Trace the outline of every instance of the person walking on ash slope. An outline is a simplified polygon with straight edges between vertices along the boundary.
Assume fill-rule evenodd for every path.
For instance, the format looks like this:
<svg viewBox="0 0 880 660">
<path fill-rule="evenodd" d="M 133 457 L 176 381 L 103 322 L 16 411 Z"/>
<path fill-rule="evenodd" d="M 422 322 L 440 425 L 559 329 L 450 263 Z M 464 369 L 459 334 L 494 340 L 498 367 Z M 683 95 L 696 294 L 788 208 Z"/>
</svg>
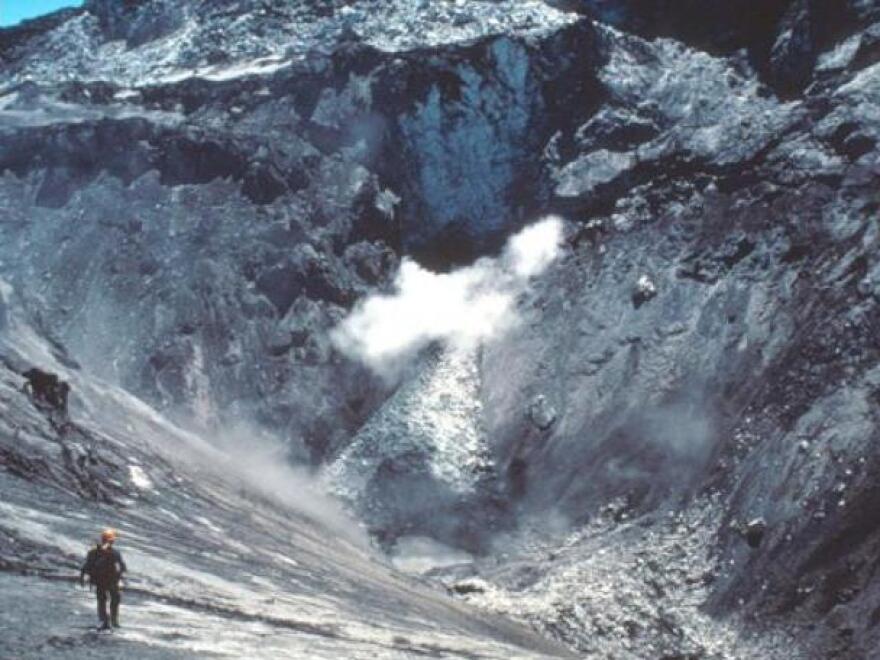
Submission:
<svg viewBox="0 0 880 660">
<path fill-rule="evenodd" d="M 93 547 L 88 553 L 80 574 L 80 582 L 84 587 L 86 575 L 96 591 L 98 615 L 101 623 L 98 630 L 109 630 L 112 624 L 113 628 L 119 627 L 118 613 L 120 602 L 121 577 L 126 570 L 126 566 L 119 551 L 112 546 L 118 537 L 116 531 L 112 529 L 102 531 L 100 543 Z M 107 602 L 108 594 L 110 599 L 110 618 L 107 613 Z"/>
</svg>

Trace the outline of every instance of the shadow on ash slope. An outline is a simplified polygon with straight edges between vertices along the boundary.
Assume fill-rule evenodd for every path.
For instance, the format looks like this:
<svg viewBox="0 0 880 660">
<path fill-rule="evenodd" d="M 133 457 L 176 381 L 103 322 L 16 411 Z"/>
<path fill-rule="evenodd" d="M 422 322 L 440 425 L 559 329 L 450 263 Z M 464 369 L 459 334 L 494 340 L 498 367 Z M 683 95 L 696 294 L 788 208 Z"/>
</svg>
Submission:
<svg viewBox="0 0 880 660">
<path fill-rule="evenodd" d="M 247 436 L 247 451 L 231 432 L 222 450 L 173 425 L 152 409 L 124 391 L 69 367 L 69 360 L 21 321 L 10 287 L 3 285 L 0 294 L 0 487 L 0 656 L 7 658 L 162 658 L 221 657 L 374 658 L 449 657 L 491 658 L 564 656 L 567 651 L 510 622 L 473 610 L 399 575 L 374 553 L 361 529 L 268 445 L 261 455 L 258 437 Z M 109 636 L 94 634 L 94 596 L 77 588 L 74 579 L 91 533 L 108 523 L 118 526 L 131 574 L 125 589 L 121 631 Z M 72 384 L 71 415 L 23 392 L 21 372 L 34 363 L 50 369 Z"/>
</svg>

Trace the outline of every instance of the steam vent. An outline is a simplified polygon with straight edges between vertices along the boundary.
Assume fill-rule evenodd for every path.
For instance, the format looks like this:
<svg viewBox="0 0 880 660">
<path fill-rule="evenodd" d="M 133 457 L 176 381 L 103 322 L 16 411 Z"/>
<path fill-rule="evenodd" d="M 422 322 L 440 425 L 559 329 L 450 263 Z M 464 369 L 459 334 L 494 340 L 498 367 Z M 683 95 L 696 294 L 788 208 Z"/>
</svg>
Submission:
<svg viewBox="0 0 880 660">
<path fill-rule="evenodd" d="M 0 0 L 0 164 L 0 658 L 14 660 L 362 659 L 877 660 L 880 647 L 880 1 L 863 0 L 86 0 L 12 24 L 11 16 L 44 3 Z"/>
</svg>

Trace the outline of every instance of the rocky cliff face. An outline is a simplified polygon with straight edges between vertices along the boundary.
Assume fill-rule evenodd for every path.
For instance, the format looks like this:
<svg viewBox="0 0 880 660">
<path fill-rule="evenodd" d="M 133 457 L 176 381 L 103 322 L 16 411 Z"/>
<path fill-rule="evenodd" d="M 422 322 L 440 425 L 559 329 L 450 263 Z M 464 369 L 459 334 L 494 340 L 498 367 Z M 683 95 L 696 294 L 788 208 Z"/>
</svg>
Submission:
<svg viewBox="0 0 880 660">
<path fill-rule="evenodd" d="M 880 93 L 880 11 L 873 2 L 672 3 L 656 1 L 512 2 L 94 2 L 0 34 L 0 255 L 1 301 L 15 298 L 20 319 L 54 364 L 123 389 L 208 438 L 237 423 L 283 438 L 292 463 L 312 465 L 392 552 L 420 535 L 479 555 L 469 567 L 441 570 L 433 576 L 478 605 L 521 618 L 580 651 L 623 657 L 871 657 L 878 619 L 876 499 L 878 268 Z M 434 346 L 395 381 L 378 375 L 334 346 L 331 332 L 367 295 L 392 290 L 399 260 L 411 256 L 434 270 L 450 270 L 496 252 L 510 233 L 549 212 L 565 217 L 567 239 L 560 259 L 519 299 L 519 324 L 470 353 Z M 3 464 L 16 479 L 36 479 L 60 458 L 22 459 L 9 448 Z M 7 365 L 18 372 L 40 361 L 33 352 Z M 599 588 L 622 575 L 617 601 Z M 4 306 L 0 305 L 0 332 L 11 336 Z"/>
<path fill-rule="evenodd" d="M 411 45 L 414 36 L 380 29 L 366 8 L 350 8 L 339 18 L 308 7 L 277 6 L 286 21 L 276 32 L 259 8 L 192 5 L 188 26 L 168 34 L 158 28 L 124 47 L 108 24 L 140 25 L 167 7 L 161 3 L 96 3 L 94 8 L 12 51 L 6 73 L 3 161 L 10 209 L 41 221 L 18 224 L 4 246 L 12 264 L 24 245 L 36 247 L 16 271 L 56 280 L 44 307 L 48 322 L 87 366 L 169 407 L 182 406 L 207 421 L 232 405 L 288 429 L 301 449 L 319 456 L 357 426 L 384 388 L 356 370 L 339 381 L 325 334 L 359 296 L 388 277 L 401 250 L 423 254 L 430 263 L 446 265 L 468 259 L 491 246 L 549 196 L 549 182 L 540 155 L 561 114 L 572 125 L 595 105 L 592 65 L 598 57 L 592 28 L 534 5 L 530 9 L 498 7 L 442 35 L 427 34 Z M 216 46 L 230 52 L 218 60 L 194 45 L 229 22 L 234 26 Z M 236 34 L 243 20 L 270 39 Z M 388 20 L 422 20 L 401 9 Z M 362 21 L 365 37 L 343 29 Z M 67 218 L 88 218 L 74 233 Z M 445 17 L 428 15 L 427 27 Z M 433 46 L 430 59 L 418 48 Z M 95 309 L 82 301 L 92 295 Z"/>
</svg>

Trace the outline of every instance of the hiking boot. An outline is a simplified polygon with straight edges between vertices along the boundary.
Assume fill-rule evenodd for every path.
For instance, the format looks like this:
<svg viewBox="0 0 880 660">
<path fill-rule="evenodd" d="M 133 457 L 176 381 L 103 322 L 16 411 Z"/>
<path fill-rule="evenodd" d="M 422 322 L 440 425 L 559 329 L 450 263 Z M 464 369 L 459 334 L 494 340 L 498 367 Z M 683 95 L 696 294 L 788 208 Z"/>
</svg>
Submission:
<svg viewBox="0 0 880 660">
<path fill-rule="evenodd" d="M 117 617 L 113 617 L 112 620 L 111 624 L 113 628 L 120 628 L 120 626 L 119 621 Z"/>
<path fill-rule="evenodd" d="M 110 622 L 106 621 L 104 621 L 98 626 L 97 630 L 100 631 L 110 630 L 111 626 Z"/>
</svg>

